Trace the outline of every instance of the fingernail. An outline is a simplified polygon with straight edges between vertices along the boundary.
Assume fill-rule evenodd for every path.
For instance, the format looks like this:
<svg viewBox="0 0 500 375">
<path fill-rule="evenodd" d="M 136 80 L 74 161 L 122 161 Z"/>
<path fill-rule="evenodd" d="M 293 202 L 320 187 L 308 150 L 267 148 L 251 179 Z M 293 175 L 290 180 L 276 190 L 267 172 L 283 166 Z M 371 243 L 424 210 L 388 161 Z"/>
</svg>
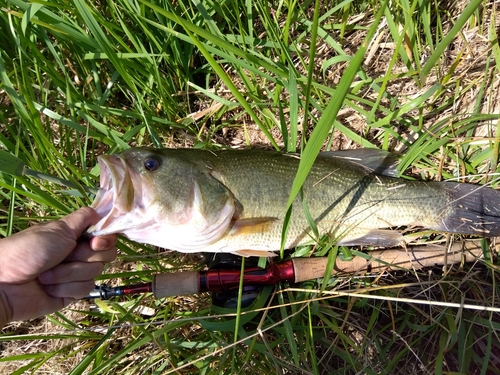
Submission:
<svg viewBox="0 0 500 375">
<path fill-rule="evenodd" d="M 93 250 L 107 250 L 110 246 L 109 241 L 103 238 L 96 237 L 93 241 L 92 245 Z"/>
</svg>

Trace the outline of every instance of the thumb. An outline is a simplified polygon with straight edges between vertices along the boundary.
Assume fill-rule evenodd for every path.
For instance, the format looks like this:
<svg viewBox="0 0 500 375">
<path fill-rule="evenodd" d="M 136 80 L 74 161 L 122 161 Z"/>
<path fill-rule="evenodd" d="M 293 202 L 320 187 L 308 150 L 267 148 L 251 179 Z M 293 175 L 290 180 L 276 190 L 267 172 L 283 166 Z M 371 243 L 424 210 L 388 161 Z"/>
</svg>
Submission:
<svg viewBox="0 0 500 375">
<path fill-rule="evenodd" d="M 72 238 L 77 239 L 82 235 L 87 228 L 96 223 L 101 219 L 93 208 L 88 207 L 84 207 L 60 219 L 60 221 L 66 225 L 69 231 L 68 235 L 72 237 Z"/>
</svg>

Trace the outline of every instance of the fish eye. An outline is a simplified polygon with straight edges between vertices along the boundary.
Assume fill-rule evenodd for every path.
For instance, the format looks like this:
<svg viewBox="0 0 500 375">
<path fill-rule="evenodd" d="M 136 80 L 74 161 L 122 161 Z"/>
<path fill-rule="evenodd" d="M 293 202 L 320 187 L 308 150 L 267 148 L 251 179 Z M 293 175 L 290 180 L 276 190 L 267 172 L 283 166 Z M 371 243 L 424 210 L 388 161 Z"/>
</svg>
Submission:
<svg viewBox="0 0 500 375">
<path fill-rule="evenodd" d="M 158 169 L 160 165 L 160 161 L 157 158 L 153 157 L 148 157 L 144 162 L 144 168 L 147 170 L 152 172 L 157 170 Z"/>
</svg>

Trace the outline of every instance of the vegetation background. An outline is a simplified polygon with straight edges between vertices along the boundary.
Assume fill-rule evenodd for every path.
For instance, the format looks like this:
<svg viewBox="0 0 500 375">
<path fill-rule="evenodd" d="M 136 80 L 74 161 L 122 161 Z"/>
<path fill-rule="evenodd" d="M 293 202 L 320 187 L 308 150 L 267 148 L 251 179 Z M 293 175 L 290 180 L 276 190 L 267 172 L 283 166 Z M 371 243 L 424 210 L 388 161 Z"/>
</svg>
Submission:
<svg viewBox="0 0 500 375">
<path fill-rule="evenodd" d="M 304 165 L 297 178 L 307 175 L 307 166 L 320 149 L 380 148 L 401 154 L 400 171 L 421 180 L 453 180 L 497 186 L 499 146 L 499 4 L 495 1 L 397 0 L 393 1 L 347 0 L 342 1 L 194 0 L 190 1 L 144 0 L 85 1 L 81 0 L 0 0 L 0 235 L 7 236 L 41 220 L 52 220 L 91 203 L 93 196 L 84 188 L 98 185 L 97 156 L 135 146 L 221 148 L 265 147 L 289 151 L 302 150 Z M 277 290 L 265 289 L 250 308 L 238 311 L 214 307 L 207 295 L 152 300 L 148 295 L 117 301 L 78 302 L 59 313 L 32 321 L 11 323 L 0 334 L 1 373 L 120 374 L 259 374 L 491 374 L 500 373 L 498 265 L 491 256 L 496 243 L 483 242 L 485 256 L 474 263 L 447 269 L 411 270 L 360 277 L 330 277 L 296 286 L 282 285 Z M 148 281 L 154 273 L 203 267 L 203 257 L 161 251 L 121 239 L 119 259 L 109 267 L 101 281 L 112 283 Z M 296 250 L 295 255 L 349 256 L 351 250 L 321 246 Z M 458 241 L 462 238 L 419 231 L 413 234 L 412 243 Z"/>
</svg>

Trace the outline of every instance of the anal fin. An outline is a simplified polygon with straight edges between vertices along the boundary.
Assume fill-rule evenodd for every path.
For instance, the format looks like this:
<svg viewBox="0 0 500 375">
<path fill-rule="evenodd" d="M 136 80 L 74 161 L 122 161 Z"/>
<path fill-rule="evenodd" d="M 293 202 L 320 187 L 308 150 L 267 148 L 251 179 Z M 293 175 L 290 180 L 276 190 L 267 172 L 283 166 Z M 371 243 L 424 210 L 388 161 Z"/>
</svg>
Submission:
<svg viewBox="0 0 500 375">
<path fill-rule="evenodd" d="M 337 244 L 347 246 L 366 246 L 389 247 L 401 246 L 404 242 L 404 236 L 399 232 L 395 230 L 389 230 L 373 229 L 357 237 L 349 237 L 340 240 Z"/>
</svg>

